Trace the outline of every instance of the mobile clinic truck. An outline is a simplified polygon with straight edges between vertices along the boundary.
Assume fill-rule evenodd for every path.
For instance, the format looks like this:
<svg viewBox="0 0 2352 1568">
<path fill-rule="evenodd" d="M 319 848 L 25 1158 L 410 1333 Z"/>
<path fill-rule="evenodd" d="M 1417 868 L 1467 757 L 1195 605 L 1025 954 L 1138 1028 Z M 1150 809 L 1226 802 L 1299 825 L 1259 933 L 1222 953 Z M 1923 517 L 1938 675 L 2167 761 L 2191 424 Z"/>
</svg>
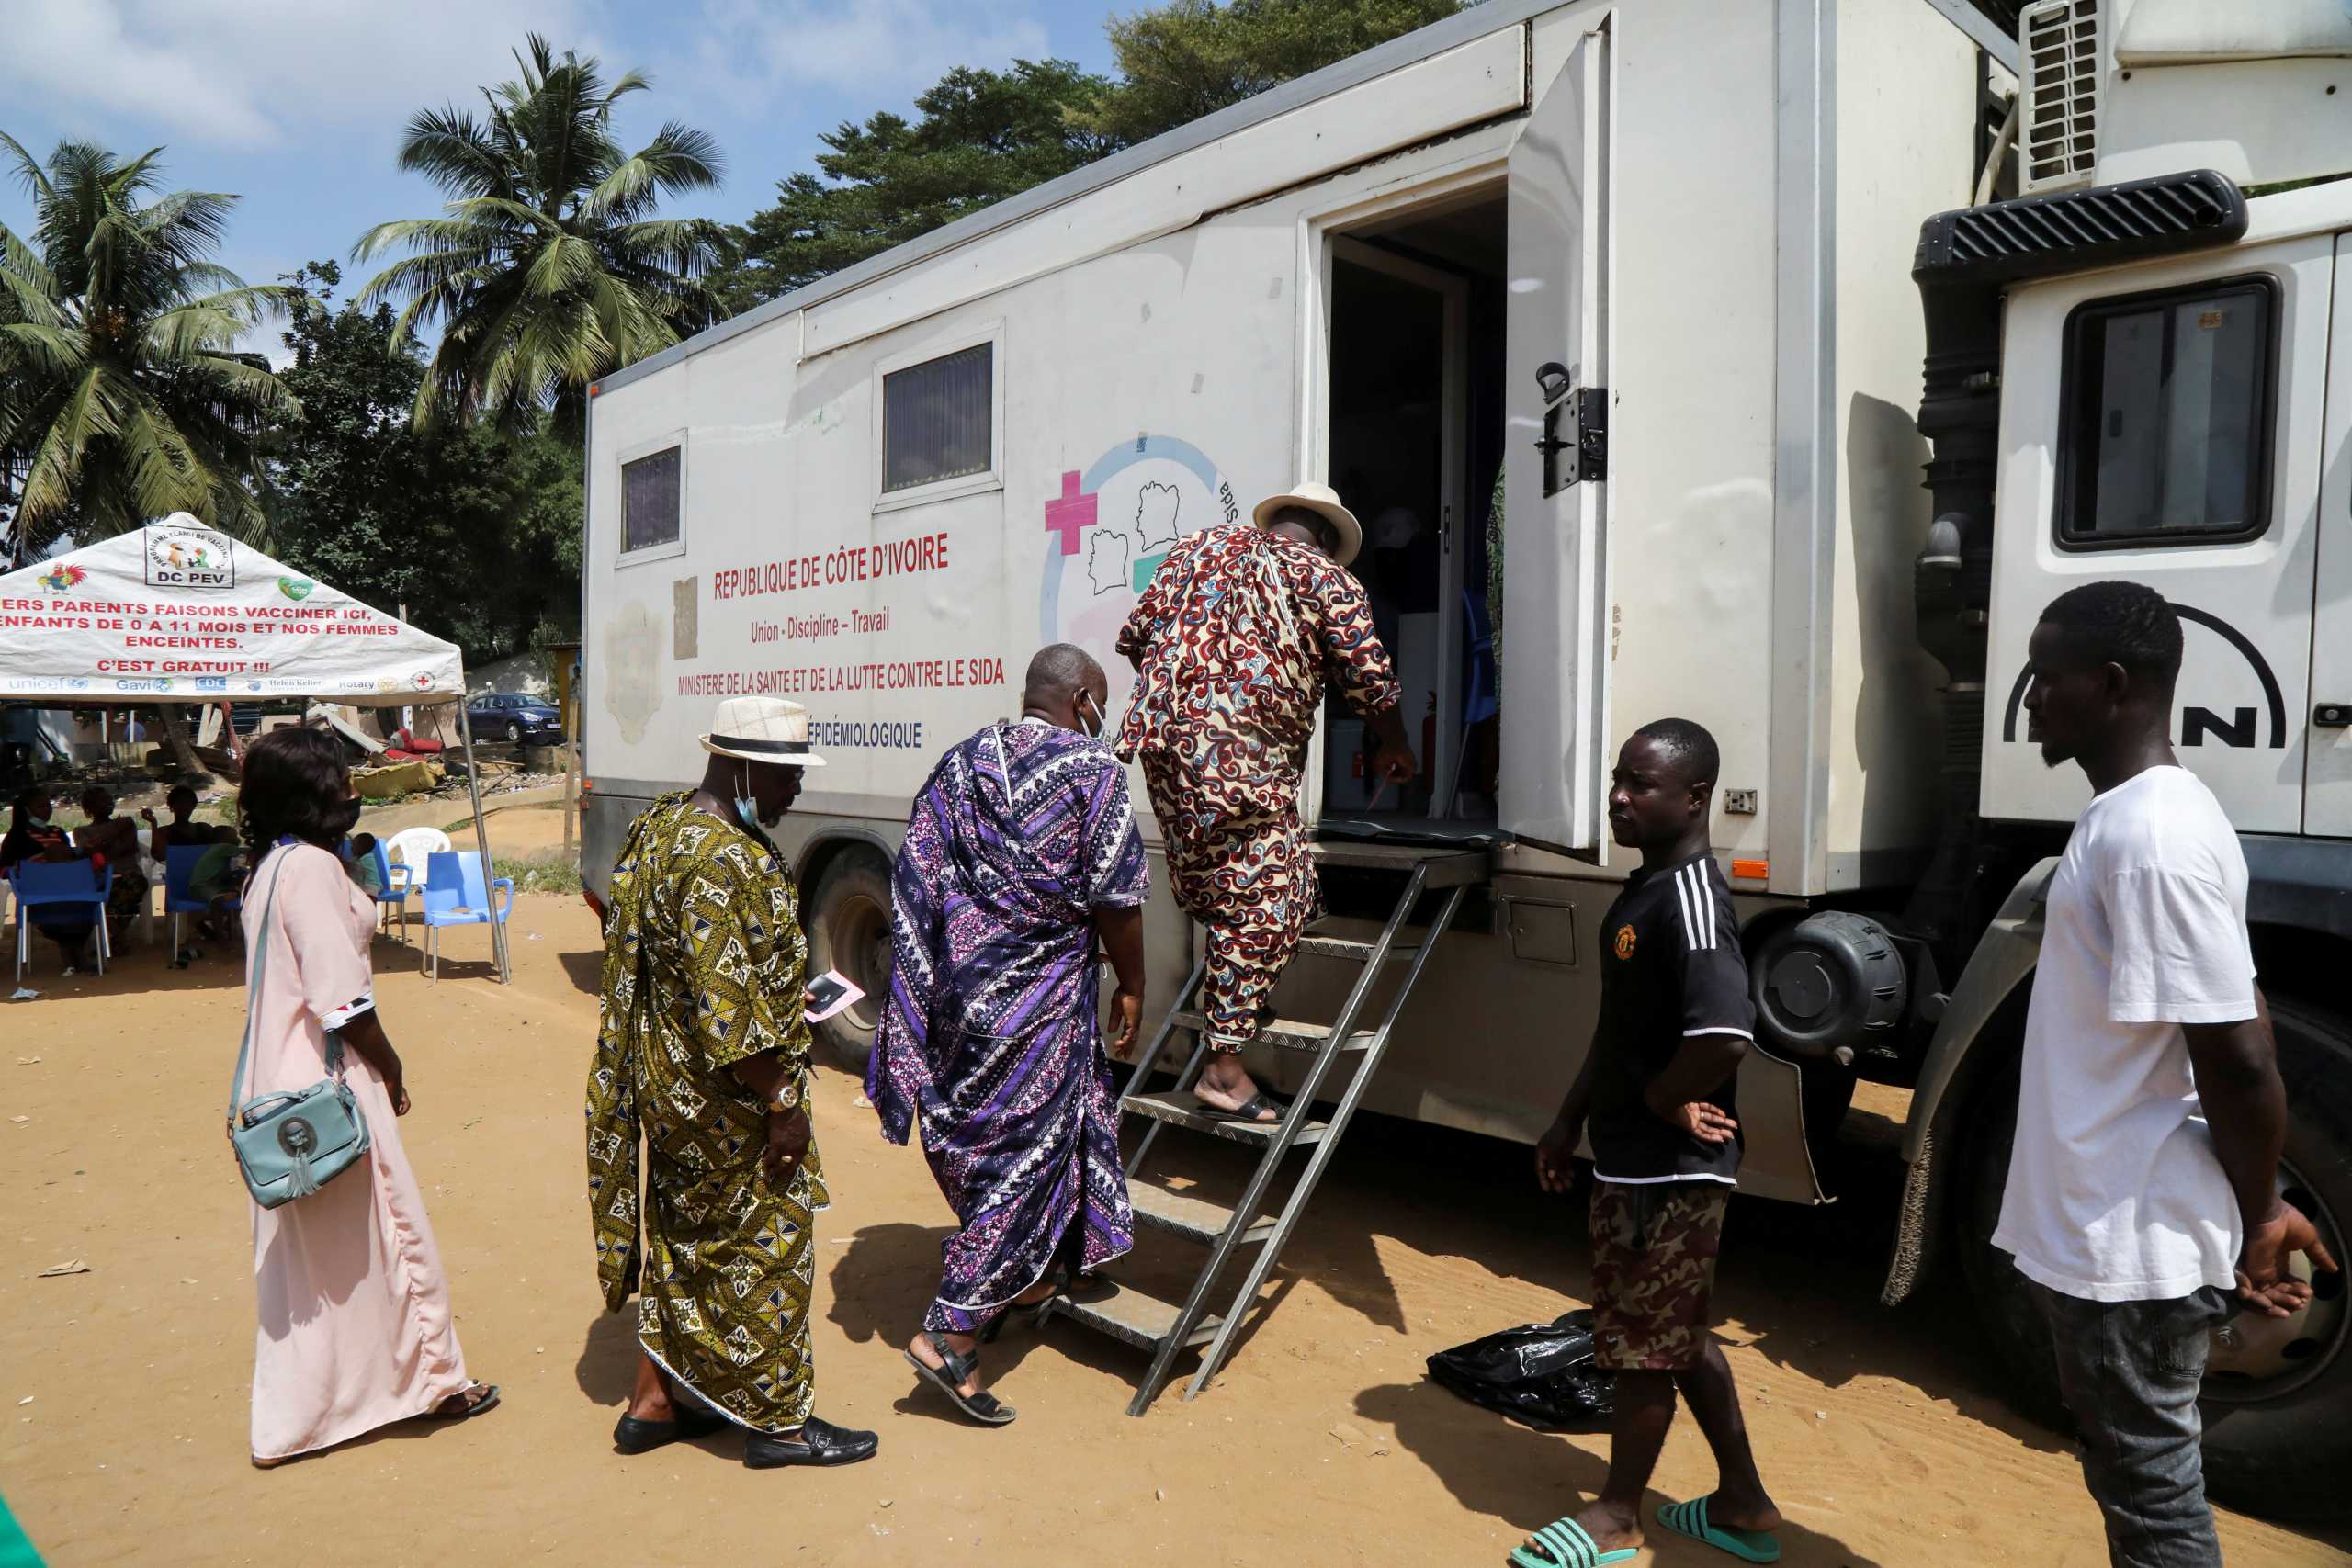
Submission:
<svg viewBox="0 0 2352 1568">
<path fill-rule="evenodd" d="M 2161 586 L 2189 625 L 2177 740 L 2245 834 L 2256 942 L 2296 1117 L 2283 1179 L 2342 1258 L 2352 1215 L 2352 1024 L 2336 975 L 2352 953 L 2352 184 L 2261 192 L 2352 163 L 2351 23 L 2338 5 L 2041 0 L 2009 38 L 1962 0 L 1489 0 L 1458 16 L 978 213 L 607 378 L 592 401 L 586 581 L 584 868 L 599 888 L 625 823 L 650 796 L 699 773 L 695 736 L 722 695 L 773 693 L 808 704 L 829 762 L 781 829 L 817 955 L 879 993 L 888 970 L 888 871 L 910 799 L 943 748 L 1017 707 L 1022 667 L 1041 643 L 1076 640 L 1102 659 L 1118 709 L 1131 676 L 1112 640 L 1170 543 L 1304 477 L 1328 477 L 1367 522 L 1363 575 L 1420 735 L 1422 785 L 1375 803 L 1336 709 L 1310 769 L 1305 807 L 1326 836 L 1337 929 L 1368 937 L 1395 894 L 1379 863 L 1466 864 L 1376 1074 L 1326 1085 L 1299 1054 L 1260 1050 L 1277 1081 L 1385 1112 L 1528 1140 L 1543 1129 L 1589 1033 L 1599 919 L 1629 861 L 1604 831 L 1606 770 L 1625 732 L 1667 713 L 1703 721 L 1723 745 L 1714 839 L 1740 899 L 1761 1021 L 1739 1088 L 1751 1193 L 1819 1201 L 1807 1139 L 1834 1127 L 1858 1077 L 1914 1086 L 1894 1300 L 1939 1250 L 2030 1379 L 2042 1363 L 1990 1235 L 2049 858 L 2086 796 L 2076 771 L 2045 771 L 2020 727 L 2025 639 L 2042 604 L 2075 581 L 2127 574 Z M 2352 1469 L 2352 1305 L 2326 1280 L 2307 1313 L 2221 1335 L 2208 1387 L 2210 1473 L 2222 1494 L 2277 1513 L 2310 1506 Z M 1358 1005 L 1363 958 L 1395 956 L 1338 939 L 1293 965 L 1280 1011 Z M 1191 932 L 1161 894 L 1148 923 L 1156 1011 L 1183 989 Z M 1163 1352 L 1209 1335 L 1204 1289 L 1130 1337 Z M 1250 1211 L 1215 1223 L 1145 1218 L 1218 1247 L 1264 1239 Z M 854 1010 L 830 1037 L 850 1057 L 867 1047 L 875 1013 Z"/>
</svg>

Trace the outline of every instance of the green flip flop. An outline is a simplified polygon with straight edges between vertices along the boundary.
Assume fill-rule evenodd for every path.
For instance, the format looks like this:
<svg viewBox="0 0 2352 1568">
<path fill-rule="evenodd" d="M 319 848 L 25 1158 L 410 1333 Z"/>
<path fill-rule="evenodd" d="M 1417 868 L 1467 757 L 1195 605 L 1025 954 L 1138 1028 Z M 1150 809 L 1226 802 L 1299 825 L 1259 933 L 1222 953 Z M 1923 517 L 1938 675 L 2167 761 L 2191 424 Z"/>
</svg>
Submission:
<svg viewBox="0 0 2352 1568">
<path fill-rule="evenodd" d="M 1601 1565 L 1629 1561 L 1639 1555 L 1637 1549 L 1622 1549 L 1603 1551 L 1574 1517 L 1564 1517 L 1535 1531 L 1532 1537 L 1538 1551 L 1525 1545 L 1512 1549 L 1507 1561 L 1516 1568 L 1598 1568 Z"/>
<path fill-rule="evenodd" d="M 1781 1552 L 1777 1540 L 1770 1533 L 1710 1523 L 1708 1517 L 1709 1496 L 1667 1504 L 1656 1515 L 1657 1522 L 1667 1529 L 1712 1546 L 1752 1564 L 1776 1562 Z"/>
</svg>

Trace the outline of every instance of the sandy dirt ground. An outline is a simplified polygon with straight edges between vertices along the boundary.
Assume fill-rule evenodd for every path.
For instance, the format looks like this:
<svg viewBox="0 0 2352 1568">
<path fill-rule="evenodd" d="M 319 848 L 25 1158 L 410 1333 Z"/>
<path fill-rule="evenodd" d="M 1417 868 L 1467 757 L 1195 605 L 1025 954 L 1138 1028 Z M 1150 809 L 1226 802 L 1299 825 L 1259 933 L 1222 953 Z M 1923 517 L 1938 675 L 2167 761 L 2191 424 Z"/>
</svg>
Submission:
<svg viewBox="0 0 2352 1568">
<path fill-rule="evenodd" d="M 379 994 L 416 1100 L 401 1134 L 429 1196 L 471 1371 L 505 1390 L 502 1410 L 456 1428 L 411 1424 L 266 1474 L 246 1462 L 253 1314 L 249 1208 L 220 1130 L 242 1005 L 233 967 L 216 955 L 174 973 L 158 949 L 134 952 L 103 981 L 36 968 L 40 998 L 0 1010 L 0 1489 L 52 1564 L 266 1562 L 1238 1562 L 1495 1563 L 1528 1529 L 1580 1505 L 1602 1477 L 1604 1440 L 1536 1434 L 1461 1403 L 1424 1380 L 1427 1355 L 1498 1326 L 1552 1316 L 1582 1298 L 1588 1269 L 1577 1208 L 1531 1190 L 1524 1151 L 1369 1122 L 1350 1137 L 1228 1372 L 1197 1402 L 1172 1387 L 1142 1420 L 1123 1415 L 1141 1359 L 1066 1322 L 1008 1331 L 988 1363 L 1021 1420 L 1000 1432 L 959 1425 L 898 1358 L 928 1294 L 948 1216 L 916 1152 L 882 1144 L 849 1076 L 825 1072 L 816 1103 L 836 1204 L 821 1220 L 815 1332 L 821 1415 L 881 1431 L 879 1458 L 848 1471 L 748 1472 L 728 1437 L 624 1459 L 608 1439 L 632 1376 L 632 1337 L 595 1292 L 581 1169 L 581 1086 L 592 1047 L 596 931 L 578 899 L 526 897 L 514 920 L 514 986 L 490 982 L 485 932 L 451 933 L 444 981 L 426 985 L 410 947 L 379 943 Z M 1767 1477 L 1789 1518 L 1784 1562 L 1800 1564 L 2102 1563 L 2106 1557 L 2069 1447 L 2002 1406 L 1954 1286 L 1894 1314 L 1873 1304 L 1886 1210 L 1862 1199 L 1812 1213 L 1736 1204 L 1719 1296 L 1723 1328 Z M 2233 1563 L 2340 1564 L 2351 1541 L 2224 1516 L 2222 1533 Z M 1710 1485 L 1708 1454 L 1686 1419 L 1666 1450 L 1653 1504 Z M 1238 1150 L 1217 1145 L 1178 1166 L 1212 1194 L 1238 1187 Z M 1193 1256 L 1167 1237 L 1147 1236 L 1136 1275 L 1168 1282 Z M 1727 1561 L 1669 1537 L 1650 1559 L 1665 1565 Z M 512 847 L 561 823 L 514 813 L 499 836 Z M 36 1277 L 75 1259 L 86 1273 Z"/>
</svg>

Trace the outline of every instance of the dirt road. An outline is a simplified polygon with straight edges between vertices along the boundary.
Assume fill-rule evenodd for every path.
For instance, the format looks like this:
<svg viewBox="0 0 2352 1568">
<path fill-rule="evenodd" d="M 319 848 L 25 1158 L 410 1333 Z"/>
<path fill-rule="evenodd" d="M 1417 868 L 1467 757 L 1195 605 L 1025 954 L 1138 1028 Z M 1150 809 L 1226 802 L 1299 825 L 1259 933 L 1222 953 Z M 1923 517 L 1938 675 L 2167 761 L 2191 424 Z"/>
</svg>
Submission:
<svg viewBox="0 0 2352 1568">
<path fill-rule="evenodd" d="M 1495 1563 L 1527 1529 L 1578 1505 L 1602 1475 L 1602 1439 L 1536 1435 L 1457 1402 L 1423 1380 L 1426 1355 L 1502 1325 L 1552 1316 L 1580 1297 L 1586 1269 L 1576 1210 L 1529 1191 L 1522 1151 L 1374 1127 L 1349 1141 L 1229 1372 L 1198 1402 L 1170 1391 L 1143 1420 L 1122 1415 L 1139 1360 L 1068 1324 L 1008 1331 L 989 1363 L 1021 1420 L 1002 1432 L 968 1428 L 913 1385 L 897 1350 L 919 1316 L 948 1217 L 916 1152 L 881 1144 L 848 1076 L 823 1075 L 817 1117 L 836 1201 L 821 1222 L 816 1332 L 820 1414 L 882 1432 L 879 1458 L 842 1472 L 747 1472 L 726 1438 L 628 1460 L 608 1440 L 631 1376 L 631 1338 L 594 1291 L 581 1172 L 581 1089 L 594 1022 L 594 925 L 576 900 L 526 898 L 514 921 L 514 987 L 490 984 L 483 932 L 451 933 L 444 982 L 426 986 L 408 948 L 379 944 L 379 994 L 416 1099 L 402 1135 L 430 1197 L 471 1371 L 506 1391 L 503 1410 L 460 1428 L 402 1427 L 266 1475 L 246 1463 L 253 1317 L 249 1208 L 220 1133 L 242 1001 L 232 967 L 214 957 L 176 974 L 148 949 L 100 981 L 35 971 L 40 999 L 0 1010 L 0 1170 L 9 1259 L 0 1269 L 0 1488 L 52 1564 L 312 1562 L 324 1534 L 347 1562 L 782 1563 Z M 2098 1526 L 2068 1449 L 1995 1401 L 1956 1287 L 1898 1314 L 1873 1305 L 1880 1232 L 1865 1203 L 1811 1213 L 1736 1204 L 1720 1308 L 1766 1474 L 1789 1518 L 1784 1561 L 1795 1564 L 2103 1563 Z M 2341 1564 L 2348 1543 L 2225 1517 L 2222 1534 L 2233 1563 Z M 1702 1491 L 1713 1479 L 1702 1442 L 1679 1423 L 1657 1479 L 1662 1498 Z M 1215 1193 L 1239 1182 L 1221 1146 L 1190 1172 Z M 1185 1253 L 1149 1236 L 1137 1272 L 1165 1279 Z M 1656 1562 L 1722 1563 L 1717 1553 L 1669 1540 Z M 88 1272 L 37 1278 L 73 1259 Z"/>
</svg>

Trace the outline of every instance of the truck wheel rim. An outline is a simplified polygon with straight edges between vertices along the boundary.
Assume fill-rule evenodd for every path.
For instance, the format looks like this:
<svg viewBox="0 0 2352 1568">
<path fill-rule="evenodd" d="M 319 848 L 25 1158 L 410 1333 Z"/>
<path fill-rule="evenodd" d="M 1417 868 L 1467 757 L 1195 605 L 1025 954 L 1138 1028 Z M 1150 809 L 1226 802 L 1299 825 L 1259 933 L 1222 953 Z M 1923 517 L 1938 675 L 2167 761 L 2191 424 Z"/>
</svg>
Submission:
<svg viewBox="0 0 2352 1568">
<path fill-rule="evenodd" d="M 854 894 L 842 899 L 836 920 L 832 949 L 847 977 L 866 995 L 845 1010 L 844 1016 L 858 1029 L 870 1032 L 878 1027 L 892 954 L 890 929 L 886 908 L 869 897 Z"/>
<path fill-rule="evenodd" d="M 2308 1259 L 2297 1255 L 2289 1265 L 2297 1276 L 2314 1281 L 2313 1298 L 2302 1310 L 2283 1320 L 2242 1314 L 2213 1331 L 2201 1398 L 2218 1404 L 2251 1404 L 2278 1398 L 2321 1376 L 2352 1337 L 2352 1292 L 2343 1273 L 2314 1275 Z M 2312 1220 L 2330 1255 L 2346 1263 L 2345 1231 L 2340 1220 L 2292 1166 L 2281 1161 L 2278 1183 L 2281 1195 Z"/>
</svg>

